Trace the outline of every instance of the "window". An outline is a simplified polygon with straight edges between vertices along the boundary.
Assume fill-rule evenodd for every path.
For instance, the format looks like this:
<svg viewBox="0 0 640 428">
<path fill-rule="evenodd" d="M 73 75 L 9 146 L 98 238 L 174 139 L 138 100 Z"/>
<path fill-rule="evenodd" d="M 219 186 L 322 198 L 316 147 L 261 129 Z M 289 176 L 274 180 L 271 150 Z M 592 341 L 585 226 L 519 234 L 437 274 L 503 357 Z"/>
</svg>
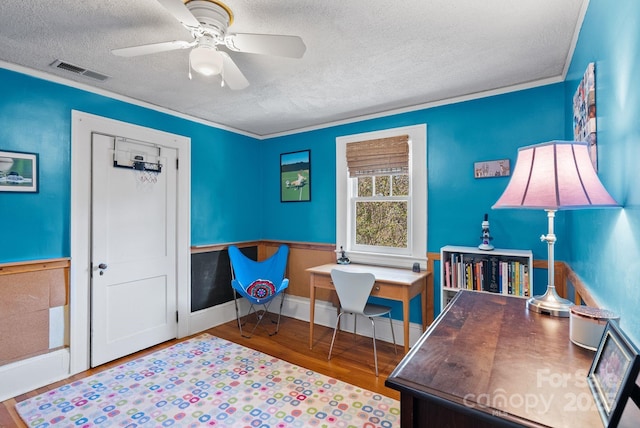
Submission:
<svg viewBox="0 0 640 428">
<path fill-rule="evenodd" d="M 342 246 L 351 260 L 356 262 L 405 267 L 410 267 L 415 262 L 419 262 L 424 269 L 426 261 L 426 124 L 340 137 L 336 138 L 336 232 L 337 251 Z"/>
</svg>

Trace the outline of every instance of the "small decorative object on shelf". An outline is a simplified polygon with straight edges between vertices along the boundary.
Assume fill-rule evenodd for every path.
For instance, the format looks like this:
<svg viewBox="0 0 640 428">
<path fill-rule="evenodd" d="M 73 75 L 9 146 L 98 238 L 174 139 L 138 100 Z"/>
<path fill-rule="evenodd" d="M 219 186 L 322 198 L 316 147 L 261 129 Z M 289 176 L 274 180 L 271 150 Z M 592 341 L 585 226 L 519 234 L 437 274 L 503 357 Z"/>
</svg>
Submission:
<svg viewBox="0 0 640 428">
<path fill-rule="evenodd" d="M 479 249 L 489 251 L 495 248 L 489 243 L 494 238 L 490 236 L 488 214 L 484 213 L 484 219 L 482 223 L 482 234 L 481 238 L 482 242 L 478 247 Z"/>
<path fill-rule="evenodd" d="M 337 263 L 340 264 L 350 264 L 350 261 L 348 257 L 346 257 L 345 250 L 344 252 L 342 245 L 340 248 L 340 252 L 341 256 L 337 259 Z"/>
</svg>

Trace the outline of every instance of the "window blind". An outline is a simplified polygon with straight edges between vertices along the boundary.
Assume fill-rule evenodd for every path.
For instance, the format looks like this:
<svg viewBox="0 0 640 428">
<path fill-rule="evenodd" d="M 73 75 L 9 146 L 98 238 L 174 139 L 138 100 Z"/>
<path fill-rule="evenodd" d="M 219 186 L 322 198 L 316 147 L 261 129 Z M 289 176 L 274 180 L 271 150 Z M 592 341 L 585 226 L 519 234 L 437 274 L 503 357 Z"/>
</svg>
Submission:
<svg viewBox="0 0 640 428">
<path fill-rule="evenodd" d="M 392 137 L 348 143 L 346 145 L 346 150 L 347 166 L 350 177 L 374 175 L 382 175 L 404 173 L 408 173 L 409 167 L 409 158 L 408 135 L 401 135 Z"/>
</svg>

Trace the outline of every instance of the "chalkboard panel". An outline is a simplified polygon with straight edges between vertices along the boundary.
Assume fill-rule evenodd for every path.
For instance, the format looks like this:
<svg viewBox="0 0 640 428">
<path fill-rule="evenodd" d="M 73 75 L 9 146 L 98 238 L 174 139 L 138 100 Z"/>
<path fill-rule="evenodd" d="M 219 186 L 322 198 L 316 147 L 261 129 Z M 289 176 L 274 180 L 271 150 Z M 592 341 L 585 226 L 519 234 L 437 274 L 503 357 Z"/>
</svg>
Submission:
<svg viewBox="0 0 640 428">
<path fill-rule="evenodd" d="M 233 291 L 231 285 L 231 271 L 230 262 L 227 250 L 191 254 L 191 312 L 193 312 L 215 306 L 219 304 L 225 303 L 233 299 Z M 253 260 L 257 260 L 257 246 L 240 248 L 241 252 Z"/>
</svg>

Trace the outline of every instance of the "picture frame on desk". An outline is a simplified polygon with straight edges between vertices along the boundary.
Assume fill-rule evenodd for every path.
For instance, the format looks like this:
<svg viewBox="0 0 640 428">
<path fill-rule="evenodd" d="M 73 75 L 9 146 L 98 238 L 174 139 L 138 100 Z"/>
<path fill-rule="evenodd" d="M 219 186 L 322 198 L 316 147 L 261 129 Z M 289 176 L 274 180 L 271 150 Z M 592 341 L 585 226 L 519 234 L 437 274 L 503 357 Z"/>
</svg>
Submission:
<svg viewBox="0 0 640 428">
<path fill-rule="evenodd" d="M 640 362 L 639 351 L 628 338 L 615 321 L 608 321 L 587 377 L 587 381 L 592 393 L 605 428 L 617 426 L 627 402 L 630 398 L 640 407 L 640 389 L 636 384 L 636 379 L 640 370 Z"/>
</svg>

